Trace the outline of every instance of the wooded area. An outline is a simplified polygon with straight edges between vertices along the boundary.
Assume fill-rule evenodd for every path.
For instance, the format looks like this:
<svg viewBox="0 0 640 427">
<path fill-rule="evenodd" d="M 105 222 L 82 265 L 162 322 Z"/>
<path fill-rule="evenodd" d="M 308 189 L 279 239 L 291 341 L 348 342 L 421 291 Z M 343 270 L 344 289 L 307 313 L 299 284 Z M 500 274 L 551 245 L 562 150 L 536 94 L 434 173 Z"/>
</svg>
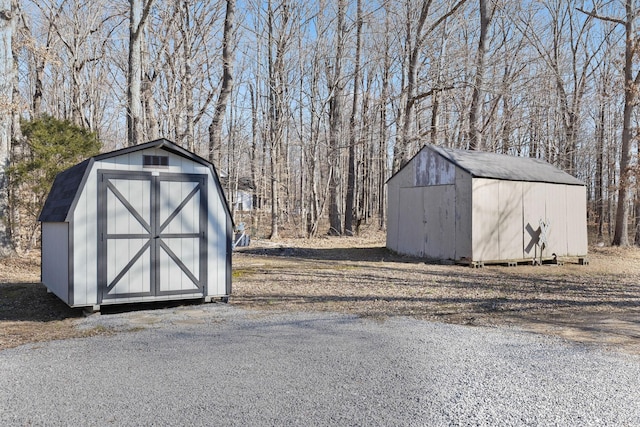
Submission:
<svg viewBox="0 0 640 427">
<path fill-rule="evenodd" d="M 30 155 L 29 141 L 20 132 L 20 120 L 33 120 L 46 115 L 95 132 L 106 151 L 164 137 L 211 160 L 223 177 L 236 222 L 248 222 L 254 234 L 276 238 L 284 227 L 292 235 L 355 234 L 363 223 L 385 228 L 385 182 L 426 143 L 541 158 L 588 183 L 589 219 L 600 241 L 617 245 L 640 244 L 640 182 L 637 175 L 638 129 L 637 95 L 640 78 L 637 25 L 640 18 L 640 6 L 634 0 L 373 0 L 319 0 L 311 3 L 292 0 L 201 1 L 189 0 L 0 0 L 0 169 L 6 170 L 15 159 Z M 7 248 L 17 238 L 11 225 L 10 183 L 5 172 L 0 176 L 2 221 L 0 228 L 0 246 Z M 249 193 L 254 209 L 247 211 L 241 195 Z"/>
</svg>

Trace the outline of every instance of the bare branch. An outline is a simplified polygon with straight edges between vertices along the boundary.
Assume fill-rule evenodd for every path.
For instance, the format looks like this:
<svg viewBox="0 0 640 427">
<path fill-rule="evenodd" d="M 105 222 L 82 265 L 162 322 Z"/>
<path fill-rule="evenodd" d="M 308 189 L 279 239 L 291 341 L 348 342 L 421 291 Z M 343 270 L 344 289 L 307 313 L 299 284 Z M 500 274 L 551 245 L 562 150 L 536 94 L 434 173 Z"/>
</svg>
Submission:
<svg viewBox="0 0 640 427">
<path fill-rule="evenodd" d="M 594 7 L 594 10 L 590 12 L 583 9 L 583 8 L 578 7 L 575 9 L 591 17 L 601 20 L 614 23 L 621 25 L 626 25 L 626 23 L 623 19 L 612 17 L 600 15 L 598 14 L 596 9 Z"/>
</svg>

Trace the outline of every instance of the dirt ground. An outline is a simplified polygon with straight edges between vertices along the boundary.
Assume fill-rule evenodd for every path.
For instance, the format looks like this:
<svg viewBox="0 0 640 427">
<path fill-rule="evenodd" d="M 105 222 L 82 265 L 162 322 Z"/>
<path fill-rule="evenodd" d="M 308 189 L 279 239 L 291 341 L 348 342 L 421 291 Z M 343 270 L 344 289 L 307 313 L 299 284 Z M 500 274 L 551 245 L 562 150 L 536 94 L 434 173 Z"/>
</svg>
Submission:
<svg viewBox="0 0 640 427">
<path fill-rule="evenodd" d="M 487 266 L 481 269 L 427 262 L 421 259 L 395 255 L 384 248 L 384 234 L 373 234 L 365 238 L 329 237 L 309 240 L 289 239 L 277 241 L 253 240 L 250 247 L 237 249 L 233 257 L 233 292 L 229 302 L 241 308 L 286 311 L 331 311 L 354 314 L 383 321 L 391 316 L 407 316 L 434 321 L 471 325 L 516 327 L 537 333 L 559 336 L 568 340 L 640 355 L 640 248 L 590 247 L 589 265 L 578 265 L 576 260 L 566 258 L 564 265 L 520 266 Z M 0 350 L 31 342 L 110 333 L 101 329 L 80 331 L 75 325 L 83 311 L 69 308 L 40 284 L 39 254 L 26 257 L 0 260 Z"/>
<path fill-rule="evenodd" d="M 311 240 L 287 240 L 276 243 L 255 240 L 250 247 L 238 249 L 234 257 L 234 282 L 232 304 L 263 309 L 303 311 L 334 311 L 381 319 L 393 316 L 409 316 L 427 320 L 469 325 L 496 326 L 511 326 L 538 333 L 558 336 L 571 341 L 602 346 L 640 355 L 640 248 L 590 247 L 589 265 L 578 265 L 577 259 L 565 259 L 564 265 L 554 265 L 509 267 L 497 265 L 476 269 L 465 266 L 441 264 L 393 254 L 384 248 L 384 234 L 367 239 L 349 238 L 330 238 Z"/>
</svg>

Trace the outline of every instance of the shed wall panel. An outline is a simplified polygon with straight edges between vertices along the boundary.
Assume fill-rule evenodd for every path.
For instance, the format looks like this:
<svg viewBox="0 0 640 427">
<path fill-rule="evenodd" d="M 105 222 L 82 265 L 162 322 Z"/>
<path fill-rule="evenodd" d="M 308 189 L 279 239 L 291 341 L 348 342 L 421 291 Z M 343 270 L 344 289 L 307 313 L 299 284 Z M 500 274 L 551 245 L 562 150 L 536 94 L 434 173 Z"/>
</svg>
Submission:
<svg viewBox="0 0 640 427">
<path fill-rule="evenodd" d="M 388 211 L 387 226 L 387 247 L 396 251 L 400 251 L 401 243 L 399 239 L 399 227 L 403 217 L 404 208 L 400 203 L 400 192 L 402 188 L 408 188 L 415 187 L 415 169 L 413 163 L 409 163 L 392 178 L 387 184 L 387 207 Z"/>
<path fill-rule="evenodd" d="M 81 193 L 73 215 L 72 227 L 73 239 L 73 299 L 72 305 L 83 306 L 97 304 L 97 241 L 98 237 L 97 222 L 97 180 L 94 166 L 89 173 L 86 183 Z"/>
<path fill-rule="evenodd" d="M 456 224 L 455 243 L 455 252 L 454 259 L 458 260 L 463 259 L 470 259 L 472 255 L 472 179 L 470 174 L 458 168 L 456 171 L 455 189 L 456 193 L 455 198 L 455 220 Z"/>
<path fill-rule="evenodd" d="M 423 187 L 424 219 L 424 255 L 430 258 L 439 259 L 454 259 L 455 255 L 456 230 L 455 217 L 455 202 L 456 194 L 454 185 L 438 185 L 434 186 Z"/>
<path fill-rule="evenodd" d="M 554 253 L 560 256 L 567 255 L 567 244 L 568 239 L 567 230 L 567 196 L 566 185 L 552 184 L 544 184 L 546 193 L 546 209 L 545 222 L 549 223 L 547 235 L 548 244 L 543 252 L 543 256 L 547 257 Z"/>
<path fill-rule="evenodd" d="M 425 219 L 423 195 L 423 189 L 419 187 L 401 188 L 399 200 L 401 221 L 399 222 L 398 235 L 398 252 L 415 256 L 423 256 L 425 253 Z"/>
<path fill-rule="evenodd" d="M 539 223 L 540 219 L 545 220 L 546 216 L 546 208 L 547 200 L 546 185 L 541 183 L 523 182 L 523 238 L 524 258 L 529 259 L 533 259 L 539 256 L 539 248 L 538 243 L 540 232 L 540 228 Z"/>
<path fill-rule="evenodd" d="M 66 303 L 69 304 L 69 223 L 42 223 L 42 281 L 48 289 Z"/>
<path fill-rule="evenodd" d="M 586 187 L 578 186 L 566 186 L 567 202 L 567 256 L 585 256 L 588 250 L 587 231 L 586 193 Z"/>
<path fill-rule="evenodd" d="M 498 181 L 498 190 L 499 204 L 497 214 L 499 218 L 498 225 L 499 247 L 500 255 L 498 259 L 503 260 L 510 260 L 521 259 L 523 256 L 523 237 L 522 233 L 523 223 L 523 207 L 522 203 L 523 187 L 523 183 L 516 181 Z"/>
<path fill-rule="evenodd" d="M 388 182 L 386 186 L 387 202 L 387 224 L 386 243 L 386 247 L 392 250 L 399 252 L 398 241 L 400 214 L 400 209 L 399 205 L 400 201 L 400 188 L 397 181 L 393 180 Z"/>
<path fill-rule="evenodd" d="M 499 216 L 497 213 L 499 202 L 499 181 L 487 179 L 479 179 L 475 178 L 472 184 L 473 192 L 472 205 L 472 259 L 479 261 L 483 260 L 487 261 L 500 259 L 499 242 Z"/>
<path fill-rule="evenodd" d="M 217 193 L 217 189 L 212 176 L 209 176 L 208 183 L 209 192 L 208 202 L 209 206 L 208 233 L 208 249 L 209 267 L 208 278 L 209 282 L 208 291 L 208 295 L 213 296 L 221 296 L 227 294 L 226 286 L 227 278 L 227 252 L 228 250 L 226 237 L 227 233 L 227 220 L 221 198 Z"/>
</svg>

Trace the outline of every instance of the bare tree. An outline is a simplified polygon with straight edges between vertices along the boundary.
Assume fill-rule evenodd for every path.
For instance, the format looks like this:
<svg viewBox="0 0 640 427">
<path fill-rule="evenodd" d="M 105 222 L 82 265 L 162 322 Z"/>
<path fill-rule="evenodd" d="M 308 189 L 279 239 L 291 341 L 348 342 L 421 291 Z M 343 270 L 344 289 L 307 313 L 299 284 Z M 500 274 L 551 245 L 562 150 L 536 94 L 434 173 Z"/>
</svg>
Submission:
<svg viewBox="0 0 640 427">
<path fill-rule="evenodd" d="M 629 246 L 629 215 L 632 179 L 632 128 L 632 115 L 637 102 L 640 85 L 640 70 L 635 72 L 633 66 L 634 58 L 637 53 L 636 22 L 639 13 L 633 0 L 625 0 L 625 17 L 621 18 L 599 15 L 595 6 L 592 11 L 580 10 L 587 15 L 623 26 L 625 31 L 624 78 L 624 100 L 623 123 L 620 153 L 620 177 L 618 187 L 618 199 L 615 220 L 615 229 L 612 244 L 618 246 Z"/>
<path fill-rule="evenodd" d="M 357 119 L 359 99 L 361 72 L 361 66 L 362 32 L 363 21 L 362 12 L 362 0 L 357 0 L 356 13 L 356 50 L 354 60 L 355 64 L 351 114 L 349 124 L 348 172 L 345 206 L 345 213 L 344 230 L 347 235 L 354 235 L 353 220 L 354 222 L 355 196 L 356 155 L 357 123 Z"/>
<path fill-rule="evenodd" d="M 226 11 L 224 23 L 224 27 L 222 47 L 222 54 L 223 68 L 221 89 L 219 95 L 215 108 L 214 113 L 209 129 L 209 162 L 220 161 L 214 158 L 214 153 L 221 148 L 221 132 L 222 122 L 226 109 L 227 101 L 233 89 L 233 82 L 234 46 L 232 45 L 235 16 L 235 0 L 226 0 Z"/>
<path fill-rule="evenodd" d="M 8 206 L 8 183 L 6 171 L 10 161 L 11 142 L 13 137 L 14 87 L 16 71 L 14 60 L 12 39 L 14 35 L 16 22 L 15 5 L 12 0 L 0 0 L 0 131 L 0 215 L 2 219 L 0 223 L 0 256 L 8 256 L 12 251 L 11 238 L 8 225 L 5 219 L 9 217 Z"/>
<path fill-rule="evenodd" d="M 480 26 L 480 32 L 476 57 L 476 74 L 469 116 L 469 149 L 472 150 L 482 149 L 482 131 L 481 120 L 482 100 L 484 92 L 485 65 L 488 46 L 488 31 L 496 9 L 495 4 L 489 5 L 493 1 L 489 0 L 479 0 Z"/>
<path fill-rule="evenodd" d="M 129 54 L 127 80 L 127 139 L 128 145 L 136 145 L 140 143 L 143 135 L 142 122 L 142 59 L 143 55 L 142 50 L 142 45 L 143 29 L 150 12 L 154 0 L 130 0 L 129 49 Z"/>
<path fill-rule="evenodd" d="M 414 28 L 412 24 L 411 13 L 407 9 L 406 35 L 407 75 L 406 84 L 403 88 L 404 101 L 401 112 L 400 135 L 394 147 L 393 171 L 399 170 L 409 159 L 411 155 L 410 146 L 416 137 L 414 130 L 414 112 L 417 101 L 433 93 L 432 89 L 426 93 L 418 93 L 419 86 L 418 75 L 423 64 L 421 60 L 424 46 L 432 32 L 463 6 L 467 0 L 459 0 L 435 19 L 431 25 L 427 25 L 427 19 L 430 15 L 433 0 L 422 0 L 419 14 Z"/>
<path fill-rule="evenodd" d="M 346 0 L 337 0 L 337 10 L 335 36 L 335 55 L 327 66 L 327 80 L 328 88 L 331 94 L 329 105 L 329 165 L 330 169 L 329 192 L 329 235 L 342 235 L 342 226 L 340 216 L 340 208 L 341 202 L 339 193 L 340 179 L 340 156 L 342 132 L 342 111 L 345 83 L 343 79 L 343 71 L 345 51 L 345 34 Z"/>
</svg>

